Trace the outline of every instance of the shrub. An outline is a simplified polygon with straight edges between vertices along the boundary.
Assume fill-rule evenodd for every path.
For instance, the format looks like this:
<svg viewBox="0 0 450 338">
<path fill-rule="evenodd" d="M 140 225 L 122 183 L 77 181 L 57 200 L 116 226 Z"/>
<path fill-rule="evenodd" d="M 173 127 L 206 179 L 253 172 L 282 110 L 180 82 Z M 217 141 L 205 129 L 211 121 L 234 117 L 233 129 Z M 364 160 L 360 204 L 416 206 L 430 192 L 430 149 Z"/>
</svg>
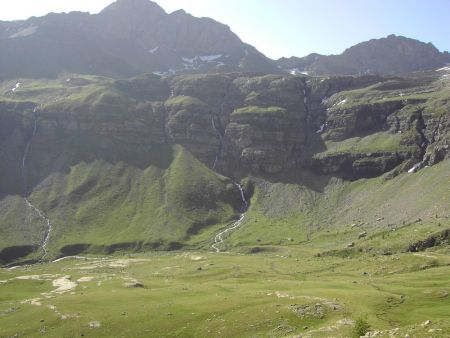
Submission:
<svg viewBox="0 0 450 338">
<path fill-rule="evenodd" d="M 366 320 L 361 318 L 360 318 L 356 320 L 354 328 L 352 337 L 357 338 L 358 338 L 365 335 L 368 331 L 370 327 L 370 326 Z"/>
</svg>

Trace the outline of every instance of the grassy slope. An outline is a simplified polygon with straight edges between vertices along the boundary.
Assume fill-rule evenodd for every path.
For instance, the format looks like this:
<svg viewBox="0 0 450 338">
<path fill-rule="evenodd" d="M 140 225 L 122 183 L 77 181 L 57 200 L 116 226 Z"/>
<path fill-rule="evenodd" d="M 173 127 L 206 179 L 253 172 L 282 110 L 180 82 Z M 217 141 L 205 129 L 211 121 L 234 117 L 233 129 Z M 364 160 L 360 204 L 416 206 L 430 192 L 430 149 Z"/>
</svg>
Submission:
<svg viewBox="0 0 450 338">
<path fill-rule="evenodd" d="M 428 232 L 438 230 L 438 223 L 449 226 L 450 220 L 448 205 L 450 198 L 450 161 L 446 161 L 412 174 L 404 173 L 390 180 L 386 180 L 382 177 L 351 182 L 330 178 L 322 192 L 318 192 L 301 185 L 263 182 L 256 185 L 256 191 L 244 225 L 230 236 L 229 243 L 236 246 L 245 245 L 254 245 L 307 244 L 309 238 L 315 247 L 327 250 L 344 247 L 352 241 L 357 240 L 360 232 L 366 231 L 369 235 L 410 224 L 419 218 L 428 230 L 416 232 L 415 238 L 420 239 Z"/>
<path fill-rule="evenodd" d="M 171 242 L 185 241 L 190 237 L 189 229 L 196 224 L 200 228 L 206 222 L 220 226 L 234 215 L 233 209 L 227 200 L 239 199 L 238 194 L 228 193 L 229 181 L 212 172 L 181 147 L 175 147 L 173 160 L 167 169 L 150 166 L 142 170 L 121 162 L 114 164 L 99 160 L 88 163 L 82 162 L 70 168 L 69 173 L 53 173 L 36 187 L 30 197 L 31 201 L 46 212 L 54 226 L 51 236 L 50 245 L 54 255 L 61 246 L 80 243 L 105 246 L 117 243 L 140 242 L 166 245 Z M 2 206 L 11 219 L 15 220 L 26 205 L 18 198 L 11 197 L 2 201 Z M 19 232 L 7 231 L 2 238 L 3 245 L 20 245 L 22 234 L 28 241 L 27 228 Z"/>
<path fill-rule="evenodd" d="M 386 331 L 381 337 L 390 337 L 387 331 L 399 327 L 399 337 L 408 333 L 417 336 L 444 337 L 450 334 L 450 328 L 447 315 L 450 310 L 448 282 L 448 252 L 430 252 L 425 255 L 401 254 L 390 256 L 376 256 L 362 255 L 351 259 L 335 257 L 314 257 L 311 252 L 292 248 L 279 248 L 276 254 L 249 255 L 192 253 L 137 256 L 133 260 L 115 258 L 81 261 L 75 260 L 12 270 L 0 269 L 0 280 L 7 281 L 0 284 L 0 336 L 37 336 L 43 334 L 50 337 L 75 336 L 116 337 L 126 336 L 141 337 L 251 337 L 260 336 L 283 337 L 302 334 L 313 337 L 349 337 L 352 329 L 351 321 L 363 316 L 374 329 Z M 81 282 L 70 292 L 62 294 L 52 293 L 48 299 L 40 294 L 54 290 L 50 281 L 68 274 L 74 282 L 81 277 L 92 277 L 91 281 Z M 26 275 L 38 275 L 43 273 L 56 274 L 44 280 L 21 280 L 14 277 Z M 143 284 L 144 288 L 126 288 L 123 284 L 133 279 Z M 39 297 L 40 305 L 32 305 L 25 301 Z M 429 318 L 433 322 L 426 327 L 420 325 Z M 90 327 L 91 322 L 99 322 L 100 327 Z M 430 335 L 429 329 L 442 330 Z M 301 316 L 302 308 L 307 312 Z"/>
</svg>

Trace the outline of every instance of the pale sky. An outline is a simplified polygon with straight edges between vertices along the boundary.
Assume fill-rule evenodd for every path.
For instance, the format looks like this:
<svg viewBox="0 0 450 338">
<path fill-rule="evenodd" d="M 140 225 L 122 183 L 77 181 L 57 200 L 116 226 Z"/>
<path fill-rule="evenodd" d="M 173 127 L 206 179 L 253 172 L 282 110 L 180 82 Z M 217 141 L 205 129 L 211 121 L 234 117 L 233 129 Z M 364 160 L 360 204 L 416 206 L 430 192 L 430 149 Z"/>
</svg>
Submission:
<svg viewBox="0 0 450 338">
<path fill-rule="evenodd" d="M 339 54 L 346 48 L 363 41 L 373 38 L 378 38 L 393 34 L 402 35 L 426 42 L 432 42 L 439 50 L 450 50 L 450 40 L 448 36 L 450 29 L 450 0 L 183 0 L 159 0 L 155 1 L 169 13 L 181 8 L 195 16 L 207 16 L 226 24 L 245 42 L 253 45 L 267 56 L 275 59 L 284 56 L 304 56 L 313 52 L 324 54 Z M 25 19 L 31 16 L 41 16 L 51 12 L 67 12 L 75 10 L 97 13 L 114 0 L 0 0 L 0 20 L 10 20 Z"/>
</svg>

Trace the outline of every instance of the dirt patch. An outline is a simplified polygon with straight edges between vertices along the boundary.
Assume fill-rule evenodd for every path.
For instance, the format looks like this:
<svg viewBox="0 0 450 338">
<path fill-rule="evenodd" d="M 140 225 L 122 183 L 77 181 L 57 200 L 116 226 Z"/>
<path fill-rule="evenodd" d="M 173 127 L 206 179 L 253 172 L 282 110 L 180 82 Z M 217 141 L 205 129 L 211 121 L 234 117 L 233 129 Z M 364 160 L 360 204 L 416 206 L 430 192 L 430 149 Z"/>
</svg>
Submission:
<svg viewBox="0 0 450 338">
<path fill-rule="evenodd" d="M 72 290 L 78 285 L 76 282 L 72 281 L 70 276 L 67 275 L 54 280 L 53 279 L 52 285 L 57 288 L 51 292 L 61 294 Z"/>
<path fill-rule="evenodd" d="M 114 260 L 110 259 L 100 259 L 102 260 L 92 261 L 87 264 L 82 264 L 84 263 L 77 264 L 77 269 L 80 270 L 90 270 L 98 268 L 102 268 L 106 267 L 113 268 L 125 268 L 133 264 L 147 262 L 151 261 L 151 259 L 118 259 Z"/>
<path fill-rule="evenodd" d="M 193 255 L 189 255 L 189 259 L 193 261 L 197 261 L 204 260 L 207 258 L 203 256 Z"/>
<path fill-rule="evenodd" d="M 101 322 L 99 321 L 92 321 L 89 323 L 89 327 L 92 328 L 100 328 L 101 326 Z"/>
<path fill-rule="evenodd" d="M 51 280 L 54 278 L 58 277 L 58 275 L 48 274 L 43 274 L 41 275 L 28 275 L 14 277 L 17 279 L 22 280 Z"/>
<path fill-rule="evenodd" d="M 40 306 L 43 304 L 39 301 L 41 301 L 41 298 L 36 298 L 32 299 L 27 299 L 23 301 L 19 302 L 22 304 L 28 304 L 36 306 Z"/>
</svg>

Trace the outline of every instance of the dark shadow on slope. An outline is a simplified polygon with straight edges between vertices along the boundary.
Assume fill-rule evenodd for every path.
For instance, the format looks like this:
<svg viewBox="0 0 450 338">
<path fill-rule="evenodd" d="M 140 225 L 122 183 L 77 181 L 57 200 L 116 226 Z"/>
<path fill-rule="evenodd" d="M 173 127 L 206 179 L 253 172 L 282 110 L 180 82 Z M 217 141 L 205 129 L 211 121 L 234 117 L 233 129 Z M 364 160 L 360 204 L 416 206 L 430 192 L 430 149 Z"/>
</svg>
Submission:
<svg viewBox="0 0 450 338">
<path fill-rule="evenodd" d="M 72 245 L 68 245 L 64 246 L 60 249 L 61 255 L 60 257 L 76 255 L 80 254 L 87 251 L 89 249 L 90 245 L 88 244 L 70 244 Z"/>
<path fill-rule="evenodd" d="M 21 246 L 17 246 L 7 247 L 1 250 L 0 253 L 0 260 L 1 264 L 8 264 L 17 260 L 25 257 L 29 255 L 38 249 L 38 247 L 33 245 L 25 245 Z"/>
<path fill-rule="evenodd" d="M 408 252 L 416 252 L 423 251 L 429 248 L 441 245 L 449 245 L 450 237 L 450 229 L 446 229 L 438 233 L 434 234 L 423 240 L 420 240 L 414 243 L 409 245 L 407 249 Z"/>
</svg>

